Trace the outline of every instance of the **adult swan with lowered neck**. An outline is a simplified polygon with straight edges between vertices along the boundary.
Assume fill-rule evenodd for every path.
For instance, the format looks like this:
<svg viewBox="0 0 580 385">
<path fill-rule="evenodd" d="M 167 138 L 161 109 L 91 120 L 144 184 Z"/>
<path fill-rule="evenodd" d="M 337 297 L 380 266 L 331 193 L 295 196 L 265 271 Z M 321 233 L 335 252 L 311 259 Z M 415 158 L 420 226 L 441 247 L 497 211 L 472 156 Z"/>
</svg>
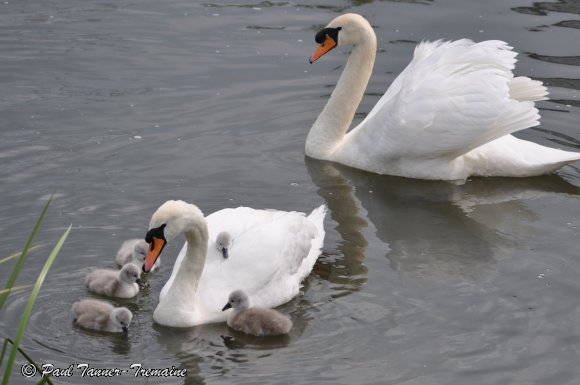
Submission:
<svg viewBox="0 0 580 385">
<path fill-rule="evenodd" d="M 243 290 L 250 295 L 255 306 L 270 308 L 283 304 L 298 294 L 301 282 L 311 271 L 316 260 L 320 254 L 325 233 L 323 226 L 326 207 L 320 206 L 307 216 L 302 213 L 270 210 L 256 210 L 245 207 L 221 210 L 205 218 L 200 208 L 182 201 L 167 201 L 156 210 L 151 219 L 146 239 L 150 246 L 143 267 L 144 272 L 149 271 L 166 244 L 183 233 L 187 241 L 175 264 L 172 276 L 163 289 L 160 301 L 153 314 L 154 320 L 159 324 L 172 327 L 189 327 L 206 323 L 226 321 L 229 312 L 222 312 L 223 304 L 228 302 L 228 295 L 235 290 Z M 228 231 L 235 239 L 235 246 L 226 260 L 215 247 L 208 247 L 208 241 L 215 238 L 222 231 Z"/>
<path fill-rule="evenodd" d="M 539 114 L 533 102 L 544 99 L 548 92 L 541 82 L 525 77 L 514 77 L 513 72 L 517 55 L 504 41 L 486 41 L 475 43 L 469 40 L 422 42 L 415 49 L 413 60 L 395 80 L 362 122 L 347 133 L 370 78 L 376 55 L 376 35 L 367 20 L 356 14 L 344 14 L 334 19 L 315 36 L 320 46 L 309 59 L 311 63 L 336 46 L 352 45 L 353 49 L 341 76 L 329 100 L 310 130 L 306 142 L 306 155 L 377 173 L 424 179 L 463 180 L 470 176 L 495 176 L 524 177 L 549 173 L 566 164 L 580 159 L 580 154 L 551 148 L 516 138 L 511 133 L 539 124 Z"/>
</svg>

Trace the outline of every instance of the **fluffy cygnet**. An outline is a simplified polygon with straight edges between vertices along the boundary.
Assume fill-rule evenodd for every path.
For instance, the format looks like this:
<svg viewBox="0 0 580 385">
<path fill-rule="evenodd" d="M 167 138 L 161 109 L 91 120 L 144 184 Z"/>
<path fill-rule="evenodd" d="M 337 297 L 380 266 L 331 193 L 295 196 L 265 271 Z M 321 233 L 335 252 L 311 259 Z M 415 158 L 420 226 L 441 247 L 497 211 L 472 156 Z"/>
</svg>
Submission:
<svg viewBox="0 0 580 385">
<path fill-rule="evenodd" d="M 231 235 L 227 232 L 226 231 L 222 231 L 217 235 L 216 240 L 216 247 L 219 252 L 222 253 L 223 258 L 226 259 L 229 257 L 229 247 L 230 247 L 232 243 L 232 239 Z"/>
<path fill-rule="evenodd" d="M 116 262 L 119 266 L 123 266 L 126 264 L 131 262 L 135 264 L 140 268 L 142 268 L 147 252 L 149 245 L 142 239 L 130 239 L 123 242 L 123 243 L 117 252 L 116 258 Z M 160 258 L 158 258 L 150 271 L 154 271 L 159 267 L 160 263 Z"/>
<path fill-rule="evenodd" d="M 237 290 L 230 294 L 228 302 L 221 311 L 233 308 L 232 312 L 228 318 L 227 323 L 229 327 L 237 331 L 256 336 L 277 335 L 287 334 L 292 327 L 292 322 L 289 317 L 273 309 L 259 308 L 249 308 L 249 300 L 246 294 L 242 290 Z"/>
<path fill-rule="evenodd" d="M 132 263 L 127 263 L 120 271 L 104 269 L 98 269 L 87 274 L 85 281 L 86 285 L 91 292 L 104 295 L 111 297 L 128 298 L 134 297 L 139 291 L 141 269 L 136 265 Z"/>
<path fill-rule="evenodd" d="M 132 319 L 132 315 L 131 311 L 124 307 L 120 307 L 116 308 L 108 302 L 94 299 L 84 299 L 73 304 L 72 307 L 76 322 L 82 327 L 99 331 L 118 332 L 128 333 L 128 328 Z"/>
</svg>

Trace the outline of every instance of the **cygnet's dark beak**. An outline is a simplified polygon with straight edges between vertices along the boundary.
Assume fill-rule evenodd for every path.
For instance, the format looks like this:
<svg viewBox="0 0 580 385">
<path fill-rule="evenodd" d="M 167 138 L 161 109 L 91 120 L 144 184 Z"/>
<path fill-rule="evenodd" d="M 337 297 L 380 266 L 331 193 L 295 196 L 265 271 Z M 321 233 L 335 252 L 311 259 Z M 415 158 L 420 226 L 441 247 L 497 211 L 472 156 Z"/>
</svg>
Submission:
<svg viewBox="0 0 580 385">
<path fill-rule="evenodd" d="M 232 307 L 230 303 L 228 302 L 222 309 L 222 311 L 224 311 Z"/>
<path fill-rule="evenodd" d="M 143 286 L 142 284 L 142 280 L 138 278 L 135 282 L 141 287 Z"/>
<path fill-rule="evenodd" d="M 228 250 L 225 246 L 223 249 L 222 247 L 222 250 L 223 258 L 226 259 L 229 257 Z"/>
<path fill-rule="evenodd" d="M 122 329 L 124 335 L 128 335 L 128 328 L 125 326 L 123 326 Z"/>
</svg>

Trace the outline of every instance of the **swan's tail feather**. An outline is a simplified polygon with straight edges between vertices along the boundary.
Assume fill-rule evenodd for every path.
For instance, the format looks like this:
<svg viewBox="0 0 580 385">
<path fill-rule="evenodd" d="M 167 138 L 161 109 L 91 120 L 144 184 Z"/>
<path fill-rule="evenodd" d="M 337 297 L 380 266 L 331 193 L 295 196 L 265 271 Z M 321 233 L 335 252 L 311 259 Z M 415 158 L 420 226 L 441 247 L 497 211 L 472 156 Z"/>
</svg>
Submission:
<svg viewBox="0 0 580 385">
<path fill-rule="evenodd" d="M 534 103 L 530 101 L 520 102 L 513 100 L 509 103 L 491 128 L 484 132 L 472 142 L 470 146 L 463 148 L 459 155 L 462 155 L 476 148 L 506 135 L 531 127 L 539 125 L 540 116 L 537 109 L 534 107 Z"/>
<path fill-rule="evenodd" d="M 526 162 L 525 174 L 523 175 L 521 173 L 514 176 L 531 176 L 549 174 L 570 163 L 580 160 L 580 153 L 575 153 L 552 148 L 543 147 L 538 149 L 543 156 L 539 158 L 537 154 L 534 159 L 524 159 Z M 541 150 L 547 149 L 552 150 L 549 152 Z M 508 174 L 507 176 L 512 176 Z"/>
<path fill-rule="evenodd" d="M 511 80 L 509 84 L 509 89 L 510 97 L 515 100 L 520 101 L 538 101 L 547 99 L 548 91 L 541 81 L 535 80 L 529 79 L 531 78 L 520 76 L 522 77 L 516 77 Z"/>
<path fill-rule="evenodd" d="M 519 131 L 523 129 L 539 125 L 540 116 L 538 110 L 534 107 L 534 103 L 529 101 L 525 102 L 519 102 L 513 101 L 502 115 L 501 114 L 496 123 L 493 131 L 497 132 L 493 139 L 505 135 Z"/>
<path fill-rule="evenodd" d="M 580 153 L 573 152 L 541 146 L 536 153 L 541 156 L 534 158 L 536 170 L 538 174 L 548 174 L 570 163 L 580 160 Z"/>
<path fill-rule="evenodd" d="M 322 245 L 325 234 L 324 225 L 324 219 L 326 215 L 328 209 L 326 203 L 314 209 L 308 216 L 308 219 L 314 224 L 316 228 L 317 234 L 315 239 L 319 244 L 318 248 L 322 248 Z"/>
<path fill-rule="evenodd" d="M 324 221 L 327 211 L 327 205 L 321 205 L 313 210 L 307 217 L 314 225 L 316 228 L 316 234 L 312 241 L 310 251 L 305 261 L 300 268 L 299 275 L 301 281 L 309 274 L 317 259 L 321 253 L 324 241 L 325 234 L 324 225 Z"/>
<path fill-rule="evenodd" d="M 327 206 L 328 205 L 324 204 L 314 209 L 308 216 L 309 219 L 315 223 L 317 223 L 321 220 L 323 221 L 325 216 L 327 212 Z"/>
<path fill-rule="evenodd" d="M 511 135 L 506 135 L 482 146 L 474 150 L 473 155 L 467 156 L 479 163 L 483 160 L 489 159 L 489 163 L 484 164 L 473 174 L 481 176 L 490 176 L 523 177 L 541 175 L 550 173 L 569 163 L 580 160 L 580 153 L 572 152 L 544 146 L 528 141 L 517 138 Z"/>
</svg>

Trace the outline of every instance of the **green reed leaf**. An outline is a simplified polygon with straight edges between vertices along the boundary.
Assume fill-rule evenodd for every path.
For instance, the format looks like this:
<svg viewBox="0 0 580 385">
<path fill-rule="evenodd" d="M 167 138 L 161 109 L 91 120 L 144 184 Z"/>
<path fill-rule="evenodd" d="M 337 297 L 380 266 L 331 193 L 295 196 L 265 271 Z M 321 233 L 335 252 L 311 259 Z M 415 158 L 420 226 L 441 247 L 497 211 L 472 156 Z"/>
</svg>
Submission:
<svg viewBox="0 0 580 385">
<path fill-rule="evenodd" d="M 14 340 L 14 344 L 10 355 L 8 359 L 6 368 L 2 382 L 2 385 L 8 385 L 14 362 L 23 335 L 34 304 L 48 272 L 69 234 L 72 227 L 70 224 L 67 229 L 61 237 L 53 249 L 46 261 L 38 277 L 30 295 L 27 305 L 24 311 Z M 41 217 L 44 215 L 45 211 L 43 211 Z M 27 250 L 26 246 L 23 252 Z"/>
<path fill-rule="evenodd" d="M 24 263 L 27 254 L 38 231 L 46 213 L 51 202 L 53 197 L 51 196 L 48 200 L 43 209 L 23 249 L 18 259 L 6 284 L 5 289 L 10 289 L 14 284 Z M 1 310 L 8 296 L 9 292 L 0 293 L 0 308 Z"/>
</svg>

